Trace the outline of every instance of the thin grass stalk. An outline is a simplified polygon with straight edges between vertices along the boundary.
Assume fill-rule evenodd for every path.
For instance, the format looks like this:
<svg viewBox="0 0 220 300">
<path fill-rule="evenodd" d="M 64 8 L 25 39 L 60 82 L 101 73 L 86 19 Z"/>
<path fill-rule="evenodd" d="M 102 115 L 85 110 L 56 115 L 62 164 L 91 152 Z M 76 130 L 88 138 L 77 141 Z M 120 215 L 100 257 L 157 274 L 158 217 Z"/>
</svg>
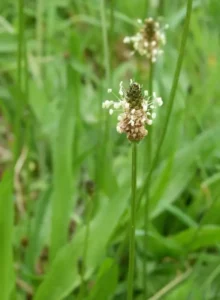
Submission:
<svg viewBox="0 0 220 300">
<path fill-rule="evenodd" d="M 42 66 L 41 59 L 43 55 L 43 37 L 44 33 L 43 24 L 44 1 L 42 0 L 37 0 L 36 5 L 36 47 L 37 61 L 38 65 L 37 65 L 39 73 L 39 78 L 40 85 L 44 86 L 43 85 L 42 70 Z M 45 143 L 42 139 L 38 142 L 39 162 L 39 169 L 42 176 L 43 176 L 47 173 L 46 154 L 46 148 Z M 46 88 L 46 87 L 47 86 L 43 87 Z"/>
<path fill-rule="evenodd" d="M 87 256 L 89 244 L 90 225 L 91 218 L 92 214 L 92 200 L 90 196 L 86 198 L 88 199 L 87 200 L 85 206 L 85 238 L 83 248 L 81 275 L 81 283 L 79 296 L 79 300 L 84 300 L 86 296 L 86 278 L 87 260 Z"/>
<path fill-rule="evenodd" d="M 108 36 L 108 32 L 106 19 L 105 6 L 105 0 L 101 0 L 100 12 L 101 16 L 102 32 L 103 45 L 104 53 L 104 63 L 106 75 L 106 79 L 108 85 L 110 81 L 110 64 L 109 53 Z"/>
<path fill-rule="evenodd" d="M 147 153 L 146 157 L 147 159 L 148 165 L 150 165 L 152 157 L 152 143 L 153 127 L 151 127 L 148 129 L 149 133 L 148 137 L 146 141 L 147 141 Z M 149 83 L 148 88 L 149 96 L 152 97 L 153 91 L 153 85 L 154 67 L 154 62 L 153 64 L 150 60 L 149 65 Z"/>
<path fill-rule="evenodd" d="M 24 31 L 24 0 L 18 0 L 18 40 L 17 59 L 17 82 L 19 87 L 23 86 L 22 85 L 22 59 L 23 49 Z"/>
<path fill-rule="evenodd" d="M 131 174 L 132 186 L 131 211 L 130 222 L 130 231 L 129 252 L 129 260 L 128 281 L 128 291 L 127 298 L 128 300 L 132 300 L 133 299 L 134 279 L 135 256 L 135 235 L 136 215 L 136 187 L 137 159 L 137 143 L 133 142 L 132 145 L 132 170 Z"/>
<path fill-rule="evenodd" d="M 13 204 L 12 179 L 12 174 L 11 170 L 4 174 L 2 181 L 1 179 L 0 188 L 0 238 L 1 243 L 0 250 L 0 290 L 1 300 L 7 300 L 11 298 L 10 293 L 14 283 L 13 281 L 15 276 L 13 269 L 13 255 L 12 251 L 13 247 L 13 217 L 14 219 L 13 213 L 14 209 Z"/>
<path fill-rule="evenodd" d="M 22 89 L 22 66 L 23 52 L 24 30 L 24 0 L 18 0 L 18 29 L 17 60 L 17 84 L 18 90 L 17 103 L 15 119 L 14 127 L 15 135 L 14 153 L 14 157 L 15 161 L 16 161 L 19 155 L 20 150 L 21 146 L 21 136 L 20 123 L 22 111 L 23 104 Z"/>
<path fill-rule="evenodd" d="M 151 127 L 149 131 L 149 134 L 147 140 L 147 153 L 144 155 L 146 156 L 148 165 L 150 166 L 152 157 L 152 153 L 153 133 L 153 127 Z M 146 300 L 147 296 L 147 283 L 148 279 L 147 278 L 147 254 L 143 259 L 143 289 L 144 297 Z M 149 214 L 147 205 L 145 205 L 144 216 L 144 229 L 145 233 L 144 240 L 144 249 L 146 252 L 148 245 L 147 235 L 148 221 L 149 223 L 148 216 Z M 151 97 L 153 93 L 153 81 L 154 69 L 154 65 L 150 60 L 149 65 L 149 84 L 148 88 L 149 96 Z M 146 202 L 150 201 L 149 200 L 149 193 L 147 193 L 146 196 Z M 148 184 L 150 184 L 149 181 Z M 146 163 L 145 166 L 146 168 Z"/>
<path fill-rule="evenodd" d="M 29 96 L 29 75 L 28 70 L 29 72 L 28 57 L 28 53 L 27 42 L 27 38 L 24 38 L 24 86 L 25 100 L 26 104 L 28 104 Z"/>
<path fill-rule="evenodd" d="M 112 49 L 114 42 L 114 32 L 115 26 L 114 11 L 114 6 L 115 2 L 114 1 L 116 0 L 111 0 L 110 3 L 110 24 L 111 32 L 110 30 L 111 38 L 110 43 L 111 43 L 110 45 Z M 113 57 L 111 57 L 111 66 L 112 68 L 112 63 Z M 111 80 L 111 78 L 108 79 Z"/>
<path fill-rule="evenodd" d="M 145 19 L 147 15 L 149 15 L 150 4 L 150 0 L 146 0 L 144 14 L 143 19 Z"/>
<path fill-rule="evenodd" d="M 149 172 L 144 181 L 144 184 L 142 189 L 140 192 L 138 199 L 138 208 L 141 200 L 146 191 L 149 187 L 148 182 L 149 184 L 154 169 L 158 161 L 161 149 L 164 142 L 167 131 L 173 107 L 175 97 L 179 80 L 181 70 L 184 57 L 184 55 L 189 29 L 190 19 L 192 10 L 192 6 L 193 0 L 188 0 L 187 3 L 187 9 L 185 21 L 183 31 L 179 54 L 177 62 L 174 76 L 171 90 L 168 103 L 167 113 L 165 119 L 164 125 L 162 127 L 161 125 L 162 131 L 162 133 L 160 138 L 158 144 L 154 158 Z M 145 205 L 149 206 L 149 200 Z"/>
<path fill-rule="evenodd" d="M 44 4 L 43 0 L 38 0 L 37 3 L 36 11 L 37 17 L 36 31 L 37 43 L 37 49 L 38 63 L 39 67 L 40 75 L 42 75 L 41 72 L 41 65 L 40 60 L 42 56 L 43 48 L 43 25 L 42 27 L 43 19 L 43 12 Z M 42 81 L 42 78 L 41 79 Z"/>
<path fill-rule="evenodd" d="M 103 47 L 104 55 L 104 63 L 106 78 L 106 83 L 105 87 L 111 86 L 110 85 L 110 59 L 109 52 L 108 33 L 105 9 L 105 0 L 101 0 L 100 11 L 101 18 L 102 32 Z M 106 171 L 109 158 L 107 154 L 105 153 L 109 153 L 109 136 L 110 122 L 109 118 L 106 118 L 104 124 L 103 142 L 103 146 L 101 150 L 100 157 L 101 162 L 99 165 L 101 166 L 102 170 L 102 175 L 101 179 L 99 176 L 99 180 L 101 181 L 101 187 L 105 187 L 106 180 L 106 176 L 107 172 Z"/>
<path fill-rule="evenodd" d="M 164 4 L 165 6 L 164 0 L 160 0 L 158 7 L 158 14 L 159 16 L 163 16 L 164 14 Z"/>
</svg>

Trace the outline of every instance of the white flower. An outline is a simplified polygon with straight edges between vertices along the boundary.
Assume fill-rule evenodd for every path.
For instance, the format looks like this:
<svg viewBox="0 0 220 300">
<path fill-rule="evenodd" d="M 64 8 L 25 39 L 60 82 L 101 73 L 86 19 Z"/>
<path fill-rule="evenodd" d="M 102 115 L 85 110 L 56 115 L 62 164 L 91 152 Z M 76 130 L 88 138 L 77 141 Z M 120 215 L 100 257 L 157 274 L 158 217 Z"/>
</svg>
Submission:
<svg viewBox="0 0 220 300">
<path fill-rule="evenodd" d="M 107 101 L 103 102 L 102 107 L 105 108 L 109 108 L 112 103 L 112 101 L 106 100 Z"/>
<path fill-rule="evenodd" d="M 159 98 L 156 98 L 156 103 L 157 101 L 158 106 L 162 106 L 163 102 L 161 97 L 157 97 Z"/>
<path fill-rule="evenodd" d="M 126 36 L 123 41 L 125 43 L 130 43 L 131 40 L 130 37 Z"/>
<path fill-rule="evenodd" d="M 161 97 L 157 97 L 155 92 L 152 97 L 148 97 L 148 92 L 146 91 L 142 92 L 142 87 L 136 82 L 130 79 L 130 84 L 128 89 L 126 91 L 123 87 L 123 82 L 120 82 L 119 89 L 119 94 L 120 96 L 117 102 L 110 100 L 106 100 L 102 105 L 103 108 L 109 109 L 109 114 L 112 115 L 115 110 L 121 111 L 117 118 L 118 122 L 116 128 L 117 132 L 121 133 L 125 133 L 130 141 L 139 141 L 143 139 L 148 133 L 145 127 L 147 125 L 151 125 L 156 117 L 156 113 L 155 110 L 163 103 Z"/>
<path fill-rule="evenodd" d="M 156 113 L 154 111 L 152 114 L 152 119 L 155 119 L 156 117 Z"/>
<path fill-rule="evenodd" d="M 113 104 L 114 109 L 116 109 L 120 108 L 121 104 L 120 102 L 118 103 L 114 103 L 114 106 Z"/>
<path fill-rule="evenodd" d="M 139 19 L 138 23 L 141 24 L 140 30 L 136 34 L 136 35 L 130 37 L 126 36 L 123 41 L 127 44 L 130 43 L 132 44 L 134 51 L 138 52 L 141 56 L 145 56 L 151 61 L 154 63 L 157 60 L 158 56 L 162 54 L 161 47 L 166 43 L 166 39 L 164 31 L 169 27 L 165 25 L 162 29 L 159 23 L 159 22 L 154 21 L 153 18 L 148 18 L 144 20 L 144 23 Z"/>
</svg>

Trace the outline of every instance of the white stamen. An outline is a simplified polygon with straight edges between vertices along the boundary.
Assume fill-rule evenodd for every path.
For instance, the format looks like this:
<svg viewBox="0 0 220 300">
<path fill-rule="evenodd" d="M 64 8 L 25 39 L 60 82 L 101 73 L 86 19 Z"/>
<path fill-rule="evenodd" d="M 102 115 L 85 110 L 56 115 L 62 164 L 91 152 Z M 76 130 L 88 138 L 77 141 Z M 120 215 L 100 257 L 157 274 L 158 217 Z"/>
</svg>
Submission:
<svg viewBox="0 0 220 300">
<path fill-rule="evenodd" d="M 130 37 L 126 36 L 123 40 L 124 43 L 130 43 L 131 41 Z"/>
<path fill-rule="evenodd" d="M 121 81 L 119 87 L 120 85 L 119 91 L 119 93 L 122 97 L 123 95 L 123 82 Z"/>
<path fill-rule="evenodd" d="M 114 114 L 113 113 L 113 109 L 110 109 L 109 112 L 110 115 Z"/>
<path fill-rule="evenodd" d="M 156 117 L 156 113 L 154 111 L 152 114 L 152 118 L 155 119 Z"/>
<path fill-rule="evenodd" d="M 127 101 L 124 106 L 127 110 L 129 107 L 129 103 Z"/>
<path fill-rule="evenodd" d="M 109 93 L 113 92 L 112 91 L 112 89 L 110 88 L 106 91 Z"/>
<path fill-rule="evenodd" d="M 158 106 L 162 106 L 163 102 L 161 97 L 157 97 L 159 98 L 156 98 L 156 103 L 157 101 Z"/>
<path fill-rule="evenodd" d="M 114 103 L 114 108 L 116 109 L 120 108 L 121 104 L 122 103 Z"/>
<path fill-rule="evenodd" d="M 102 108 L 109 108 L 111 106 L 112 102 L 113 101 L 106 100 L 104 103 L 103 101 Z"/>
<path fill-rule="evenodd" d="M 143 105 L 142 103 L 143 110 L 146 112 L 148 108 L 148 105 L 144 103 Z"/>
</svg>

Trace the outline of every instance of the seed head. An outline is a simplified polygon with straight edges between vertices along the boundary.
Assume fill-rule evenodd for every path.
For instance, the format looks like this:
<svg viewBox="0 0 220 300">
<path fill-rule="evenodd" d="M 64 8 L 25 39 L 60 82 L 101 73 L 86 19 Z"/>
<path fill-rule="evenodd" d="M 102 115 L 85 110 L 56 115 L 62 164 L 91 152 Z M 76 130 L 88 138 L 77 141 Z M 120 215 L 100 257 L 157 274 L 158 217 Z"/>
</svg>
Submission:
<svg viewBox="0 0 220 300">
<path fill-rule="evenodd" d="M 148 132 L 145 126 L 147 125 L 151 125 L 156 117 L 156 109 L 164 103 L 161 98 L 156 96 L 156 93 L 154 93 L 152 98 L 148 97 L 148 91 L 144 91 L 139 83 L 130 80 L 130 84 L 127 90 L 124 89 L 122 81 L 120 84 L 119 93 L 120 97 L 119 97 L 117 102 L 111 100 L 107 100 L 103 103 L 102 107 L 108 109 L 111 116 L 115 110 L 119 110 L 118 122 L 116 128 L 119 133 L 125 133 L 130 141 L 134 141 L 138 142 L 146 136 Z"/>
<path fill-rule="evenodd" d="M 132 44 L 134 51 L 138 52 L 140 55 L 145 56 L 152 62 L 156 62 L 158 56 L 162 54 L 163 52 L 162 47 L 166 42 L 165 34 L 164 32 L 167 27 L 161 28 L 160 23 L 156 21 L 151 18 L 146 18 L 143 23 L 139 21 L 138 24 L 142 24 L 141 25 L 139 32 L 135 35 L 131 37 L 125 37 L 124 39 L 124 43 L 128 43 Z"/>
</svg>

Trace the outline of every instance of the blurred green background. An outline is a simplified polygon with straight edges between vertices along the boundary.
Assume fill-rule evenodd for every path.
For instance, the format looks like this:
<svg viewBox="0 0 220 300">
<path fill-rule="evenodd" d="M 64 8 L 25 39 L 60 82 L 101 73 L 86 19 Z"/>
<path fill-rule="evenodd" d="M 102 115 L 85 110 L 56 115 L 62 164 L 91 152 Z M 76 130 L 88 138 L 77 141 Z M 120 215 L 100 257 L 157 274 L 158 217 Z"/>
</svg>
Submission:
<svg viewBox="0 0 220 300">
<path fill-rule="evenodd" d="M 136 20 L 151 16 L 157 18 L 163 25 L 168 24 L 167 41 L 163 54 L 155 65 L 153 83 L 154 91 L 163 98 L 164 104 L 160 110 L 152 131 L 152 157 L 154 156 L 163 127 L 179 49 L 185 14 L 186 0 L 146 0 L 126 1 L 106 0 L 42 1 L 8 0 L 0 2 L 0 236 L 0 300 L 15 299 L 57 300 L 86 299 L 93 300 L 126 299 L 126 287 L 128 264 L 128 246 L 129 202 L 131 187 L 131 146 L 125 136 L 116 132 L 116 116 L 109 117 L 102 107 L 102 102 L 108 98 L 107 89 L 111 88 L 117 93 L 121 79 L 127 87 L 131 78 L 138 80 L 147 90 L 149 82 L 149 66 L 145 58 L 137 55 L 130 57 L 130 50 L 123 42 L 123 37 L 134 35 L 137 30 Z M 183 66 L 165 140 L 160 150 L 160 156 L 155 167 L 150 185 L 150 223 L 148 227 L 148 248 L 144 247 L 144 206 L 146 194 L 142 197 L 137 217 L 136 240 L 135 299 L 143 299 L 143 261 L 147 259 L 148 299 L 185 300 L 220 299 L 220 124 L 220 86 L 219 82 L 220 74 L 219 56 L 220 50 L 220 0 L 194 0 L 192 15 Z M 148 137 L 138 145 L 138 191 L 142 190 L 150 165 L 147 142 Z"/>
</svg>

